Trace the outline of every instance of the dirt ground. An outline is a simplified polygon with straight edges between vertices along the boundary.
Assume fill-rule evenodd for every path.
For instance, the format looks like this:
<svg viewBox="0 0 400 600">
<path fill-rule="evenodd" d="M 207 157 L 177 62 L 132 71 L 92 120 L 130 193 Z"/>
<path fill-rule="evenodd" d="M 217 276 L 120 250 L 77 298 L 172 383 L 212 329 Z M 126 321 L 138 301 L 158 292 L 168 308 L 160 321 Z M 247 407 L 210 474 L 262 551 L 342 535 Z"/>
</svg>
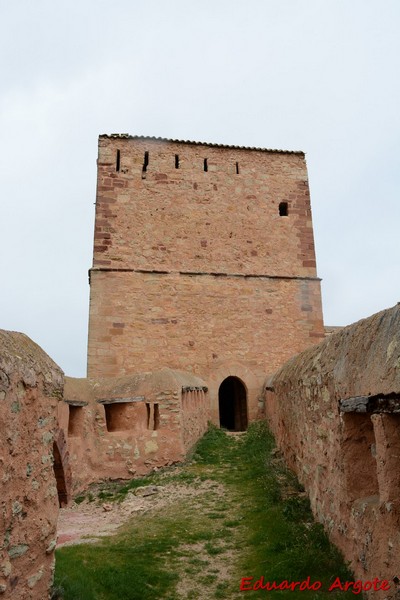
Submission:
<svg viewBox="0 0 400 600">
<path fill-rule="evenodd" d="M 201 481 L 196 486 L 181 484 L 168 484 L 160 486 L 147 486 L 128 493 L 125 499 L 120 503 L 115 502 L 111 503 L 105 502 L 100 504 L 86 500 L 79 504 L 74 503 L 70 506 L 61 509 L 58 524 L 58 535 L 57 548 L 69 545 L 96 542 L 99 537 L 111 535 L 136 515 L 159 509 L 175 503 L 179 500 L 189 498 L 194 499 L 210 491 L 222 496 L 224 492 L 223 486 L 213 481 Z"/>
<path fill-rule="evenodd" d="M 57 528 L 58 535 L 57 548 L 69 545 L 95 542 L 99 537 L 111 535 L 131 519 L 135 515 L 143 513 L 170 505 L 181 499 L 199 497 L 210 490 L 214 492 L 218 491 L 218 496 L 223 496 L 225 491 L 223 485 L 217 485 L 215 481 L 200 481 L 196 486 L 184 484 L 164 484 L 160 486 L 146 486 L 142 488 L 138 488 L 128 494 L 122 503 L 111 503 L 105 502 L 101 504 L 97 502 L 85 500 L 81 504 L 74 503 L 60 510 Z M 229 437 L 237 442 L 242 436 L 243 432 L 228 432 Z M 181 466 L 170 467 L 169 472 L 179 474 L 183 470 Z"/>
<path fill-rule="evenodd" d="M 108 487 L 88 491 L 82 501 L 61 509 L 58 524 L 58 537 L 57 548 L 79 544 L 91 544 L 106 536 L 113 536 L 120 529 L 146 519 L 145 523 L 155 522 L 167 513 L 180 515 L 189 507 L 210 530 L 220 529 L 222 521 L 231 520 L 237 517 L 237 500 L 224 483 L 215 477 L 215 471 L 224 470 L 226 465 L 210 466 L 192 465 L 189 469 L 192 475 L 189 481 L 185 480 L 188 470 L 182 465 L 170 467 L 156 479 L 157 485 L 150 484 L 130 490 L 122 501 L 99 500 L 99 492 Z M 171 558 L 171 571 L 177 575 L 177 584 L 173 600 L 207 600 L 211 597 L 226 598 L 240 598 L 234 592 L 227 595 L 227 588 L 238 579 L 235 573 L 240 547 L 235 541 L 234 529 L 228 529 L 225 537 L 218 536 L 210 543 L 209 538 L 191 544 L 183 540 L 176 552 L 164 557 L 167 565 Z M 235 441 L 240 436 L 234 436 Z"/>
</svg>

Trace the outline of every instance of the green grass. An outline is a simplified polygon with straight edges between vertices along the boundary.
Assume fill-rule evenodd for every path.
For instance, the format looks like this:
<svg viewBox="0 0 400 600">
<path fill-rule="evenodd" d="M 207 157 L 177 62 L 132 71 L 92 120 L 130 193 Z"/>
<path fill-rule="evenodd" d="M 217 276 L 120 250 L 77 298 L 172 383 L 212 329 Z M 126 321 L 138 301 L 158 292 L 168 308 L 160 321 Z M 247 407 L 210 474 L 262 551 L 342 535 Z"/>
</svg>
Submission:
<svg viewBox="0 0 400 600">
<path fill-rule="evenodd" d="M 274 450 L 274 440 L 263 423 L 255 423 L 239 440 L 212 426 L 198 444 L 184 468 L 167 470 L 121 485 L 99 490 L 98 499 L 121 501 L 130 492 L 143 485 L 164 485 L 171 483 L 197 487 L 205 481 L 208 487 L 193 499 L 180 499 L 166 507 L 138 515 L 115 536 L 102 539 L 99 543 L 62 548 L 56 552 L 55 587 L 62 591 L 62 600 L 139 600 L 162 599 L 169 600 L 207 598 L 244 598 L 239 590 L 241 577 L 253 577 L 253 583 L 263 575 L 265 581 L 303 581 L 309 576 L 312 581 L 322 581 L 321 591 L 246 591 L 245 598 L 312 599 L 352 598 L 355 594 L 327 592 L 329 585 L 338 575 L 343 581 L 352 579 L 337 550 L 329 544 L 321 526 L 313 522 L 308 501 L 301 487 Z"/>
</svg>

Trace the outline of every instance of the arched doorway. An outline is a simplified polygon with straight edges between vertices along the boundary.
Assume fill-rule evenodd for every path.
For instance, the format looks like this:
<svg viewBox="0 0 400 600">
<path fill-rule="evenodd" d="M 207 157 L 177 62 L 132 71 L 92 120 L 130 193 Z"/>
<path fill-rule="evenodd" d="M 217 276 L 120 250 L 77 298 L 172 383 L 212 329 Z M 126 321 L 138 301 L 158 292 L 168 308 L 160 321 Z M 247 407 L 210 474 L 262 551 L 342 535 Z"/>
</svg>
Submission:
<svg viewBox="0 0 400 600">
<path fill-rule="evenodd" d="M 233 376 L 228 376 L 221 384 L 219 390 L 219 408 L 220 426 L 230 431 L 245 431 L 248 425 L 247 410 L 247 394 L 246 389 L 242 381 L 238 378 Z"/>
</svg>

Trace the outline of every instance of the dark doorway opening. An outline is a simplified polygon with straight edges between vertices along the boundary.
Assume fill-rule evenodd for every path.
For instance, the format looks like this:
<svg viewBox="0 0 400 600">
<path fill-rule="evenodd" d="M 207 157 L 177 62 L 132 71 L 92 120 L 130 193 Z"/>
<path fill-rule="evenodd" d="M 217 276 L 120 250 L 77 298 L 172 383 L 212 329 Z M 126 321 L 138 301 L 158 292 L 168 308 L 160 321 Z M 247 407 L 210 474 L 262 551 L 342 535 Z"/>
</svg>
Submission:
<svg viewBox="0 0 400 600">
<path fill-rule="evenodd" d="M 221 384 L 219 390 L 219 408 L 220 426 L 230 431 L 245 431 L 248 425 L 247 410 L 247 395 L 245 386 L 238 377 L 228 376 Z"/>
<path fill-rule="evenodd" d="M 67 505 L 68 499 L 65 479 L 63 466 L 61 456 L 57 445 L 54 441 L 53 448 L 53 467 L 55 475 L 59 502 L 59 506 L 62 507 Z"/>
</svg>

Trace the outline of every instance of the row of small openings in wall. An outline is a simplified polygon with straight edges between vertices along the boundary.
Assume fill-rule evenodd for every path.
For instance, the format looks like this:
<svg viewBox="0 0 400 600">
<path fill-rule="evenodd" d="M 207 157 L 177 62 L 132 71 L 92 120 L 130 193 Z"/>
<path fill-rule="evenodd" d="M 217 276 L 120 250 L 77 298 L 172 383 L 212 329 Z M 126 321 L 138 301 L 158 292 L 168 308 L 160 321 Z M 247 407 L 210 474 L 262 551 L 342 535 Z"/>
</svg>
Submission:
<svg viewBox="0 0 400 600">
<path fill-rule="evenodd" d="M 149 152 L 145 150 L 142 168 L 142 176 L 144 179 L 149 165 Z M 117 149 L 116 158 L 116 171 L 119 172 L 121 167 L 121 153 L 119 149 Z M 179 154 L 175 154 L 174 161 L 175 169 L 180 169 L 180 163 Z M 208 173 L 208 159 L 204 157 L 203 164 L 203 170 Z M 239 162 L 235 162 L 235 170 L 236 174 L 240 174 Z"/>
<path fill-rule="evenodd" d="M 203 164 L 203 166 L 204 172 L 208 172 L 208 160 L 209 159 L 205 158 Z M 238 176 L 240 173 L 239 164 L 237 161 L 235 164 L 235 171 Z"/>
<path fill-rule="evenodd" d="M 145 173 L 147 172 L 147 168 L 149 164 L 149 153 L 147 150 L 144 154 L 144 158 L 142 168 L 142 176 L 145 177 Z M 121 153 L 120 149 L 117 149 L 116 154 L 115 168 L 116 172 L 120 172 L 121 168 Z M 175 167 L 179 169 L 179 159 L 178 155 L 175 155 Z"/>
</svg>

